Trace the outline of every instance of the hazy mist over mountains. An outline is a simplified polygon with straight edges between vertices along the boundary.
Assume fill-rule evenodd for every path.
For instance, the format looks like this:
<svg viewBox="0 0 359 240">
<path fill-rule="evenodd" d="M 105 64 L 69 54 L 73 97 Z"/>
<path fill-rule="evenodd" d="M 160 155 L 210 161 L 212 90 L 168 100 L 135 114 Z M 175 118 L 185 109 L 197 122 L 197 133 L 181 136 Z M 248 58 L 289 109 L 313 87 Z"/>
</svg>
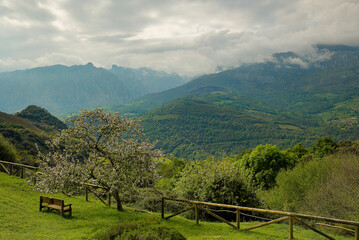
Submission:
<svg viewBox="0 0 359 240">
<path fill-rule="evenodd" d="M 189 80 L 176 74 L 168 74 L 164 72 L 160 72 L 145 68 L 136 69 L 122 68 L 114 65 L 110 70 L 95 67 L 91 62 L 86 65 L 76 65 L 69 67 L 61 65 L 48 66 L 18 71 L 10 72 L 0 73 L 0 111 L 11 113 L 22 110 L 29 105 L 37 105 L 45 108 L 52 113 L 57 114 L 67 113 L 80 110 L 84 108 L 99 107 L 107 105 L 115 105 L 124 103 L 147 94 L 164 90 L 181 85 Z"/>
</svg>

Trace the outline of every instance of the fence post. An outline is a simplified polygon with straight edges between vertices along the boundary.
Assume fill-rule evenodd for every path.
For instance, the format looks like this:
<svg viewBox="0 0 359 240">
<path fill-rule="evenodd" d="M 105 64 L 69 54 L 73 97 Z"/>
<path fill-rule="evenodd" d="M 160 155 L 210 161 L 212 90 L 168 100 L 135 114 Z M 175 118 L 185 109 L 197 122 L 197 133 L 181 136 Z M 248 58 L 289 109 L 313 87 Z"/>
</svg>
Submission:
<svg viewBox="0 0 359 240">
<path fill-rule="evenodd" d="M 162 196 L 161 211 L 161 216 L 163 220 L 164 218 L 164 214 L 165 200 L 163 196 Z"/>
<path fill-rule="evenodd" d="M 359 240 L 359 227 L 357 224 L 355 227 L 355 240 Z"/>
<path fill-rule="evenodd" d="M 108 197 L 108 205 L 110 208 L 111 204 L 111 194 L 109 192 Z"/>
<path fill-rule="evenodd" d="M 87 186 L 85 187 L 86 193 L 86 201 L 88 201 L 88 187 Z"/>
<path fill-rule="evenodd" d="M 199 223 L 199 219 L 197 218 L 199 218 L 198 213 L 198 206 L 199 205 L 195 204 L 195 216 L 197 226 Z"/>
<path fill-rule="evenodd" d="M 23 171 L 25 169 L 21 167 L 21 178 L 25 178 L 24 177 Z"/>
<path fill-rule="evenodd" d="M 14 165 L 10 164 L 10 175 L 14 174 L 13 173 L 13 166 Z"/>
<path fill-rule="evenodd" d="M 289 240 L 292 240 L 293 238 L 293 220 L 292 216 L 289 216 Z"/>
<path fill-rule="evenodd" d="M 236 226 L 239 231 L 240 229 L 240 211 L 237 207 L 236 216 Z"/>
</svg>

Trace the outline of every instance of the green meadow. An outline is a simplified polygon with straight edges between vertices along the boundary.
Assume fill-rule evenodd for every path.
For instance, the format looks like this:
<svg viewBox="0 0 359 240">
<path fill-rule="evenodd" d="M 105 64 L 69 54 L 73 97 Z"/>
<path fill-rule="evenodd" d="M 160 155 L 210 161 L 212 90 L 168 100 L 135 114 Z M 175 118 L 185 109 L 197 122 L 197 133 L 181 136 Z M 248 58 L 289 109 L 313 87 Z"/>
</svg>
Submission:
<svg viewBox="0 0 359 240">
<path fill-rule="evenodd" d="M 200 221 L 199 225 L 195 225 L 195 221 L 179 216 L 166 220 L 161 220 L 160 213 L 140 212 L 130 208 L 125 208 L 125 211 L 119 212 L 113 207 L 108 207 L 104 205 L 98 200 L 91 197 L 87 203 L 84 196 L 68 197 L 61 194 L 46 194 L 50 196 L 61 198 L 65 200 L 65 204 L 72 203 L 73 211 L 73 217 L 62 217 L 55 211 L 46 211 L 39 212 L 39 196 L 45 194 L 34 191 L 31 187 L 27 185 L 23 179 L 14 176 L 10 176 L 4 173 L 0 173 L 0 239 L 9 239 L 13 240 L 22 239 L 109 239 L 107 233 L 118 226 L 135 223 L 150 225 L 175 229 L 187 239 L 199 240 L 206 239 L 288 239 L 288 224 L 274 224 L 246 232 L 244 231 L 238 231 L 223 223 L 217 222 L 210 222 Z M 325 239 L 311 230 L 306 230 L 298 226 L 294 226 L 294 237 L 297 239 Z M 353 237 L 336 236 L 331 234 L 336 239 L 352 239 Z M 252 222 L 250 223 L 241 223 L 241 227 L 246 227 L 257 223 Z M 124 239 L 120 237 L 115 239 Z"/>
</svg>

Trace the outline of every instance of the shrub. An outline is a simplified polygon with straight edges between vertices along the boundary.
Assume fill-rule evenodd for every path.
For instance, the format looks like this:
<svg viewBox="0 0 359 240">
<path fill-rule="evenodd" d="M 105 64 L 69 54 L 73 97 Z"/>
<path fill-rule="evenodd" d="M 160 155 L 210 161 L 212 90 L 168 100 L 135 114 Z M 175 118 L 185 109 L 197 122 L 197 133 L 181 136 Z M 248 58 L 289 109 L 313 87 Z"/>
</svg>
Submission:
<svg viewBox="0 0 359 240">
<path fill-rule="evenodd" d="M 359 221 L 359 156 L 351 154 L 340 154 L 330 155 L 321 160 L 314 160 L 305 164 L 303 163 L 299 164 L 292 170 L 281 172 L 277 177 L 276 182 L 278 186 L 262 195 L 263 198 L 270 208 L 281 210 L 299 212 L 305 212 L 318 215 Z"/>
<path fill-rule="evenodd" d="M 359 155 L 338 154 L 329 156 L 325 159 L 324 164 L 326 171 L 325 181 L 321 181 L 316 183 L 314 188 L 309 191 L 306 197 L 307 205 L 306 211 L 314 212 L 320 215 L 357 221 L 359 221 Z"/>
<path fill-rule="evenodd" d="M 276 186 L 272 189 L 266 192 L 263 192 L 262 197 L 270 208 L 280 210 L 286 211 L 297 212 L 306 207 L 303 206 L 306 205 L 305 198 L 307 194 L 316 182 L 319 182 L 323 180 L 325 174 L 323 172 L 324 170 L 322 166 L 324 162 L 320 161 L 311 161 L 307 163 L 299 163 L 293 170 L 281 171 L 278 175 L 276 179 Z"/>
<path fill-rule="evenodd" d="M 257 207 L 261 205 L 258 199 L 254 188 L 250 184 L 244 173 L 239 171 L 236 162 L 232 159 L 214 160 L 216 159 L 207 159 L 207 160 L 188 163 L 183 170 L 178 180 L 175 185 L 174 191 L 179 197 L 187 199 L 194 200 L 244 206 Z"/>
<path fill-rule="evenodd" d="M 17 161 L 17 157 L 15 148 L 0 134 L 0 160 L 11 162 L 15 162 Z"/>
<path fill-rule="evenodd" d="M 185 240 L 186 238 L 176 230 L 172 228 L 160 226 L 158 221 L 153 219 L 150 221 L 124 223 L 113 226 L 105 233 L 97 236 L 96 239 L 101 240 L 108 240 L 112 239 L 125 240 L 123 239 L 134 240 L 142 239 L 151 240 L 164 240 L 162 239 L 171 240 Z"/>
</svg>

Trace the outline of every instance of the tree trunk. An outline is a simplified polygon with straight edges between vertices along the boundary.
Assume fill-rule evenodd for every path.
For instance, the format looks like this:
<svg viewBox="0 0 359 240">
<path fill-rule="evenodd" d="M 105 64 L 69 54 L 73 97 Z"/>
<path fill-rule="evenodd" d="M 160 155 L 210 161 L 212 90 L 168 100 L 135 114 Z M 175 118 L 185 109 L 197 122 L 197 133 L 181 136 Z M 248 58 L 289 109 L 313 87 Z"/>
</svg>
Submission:
<svg viewBox="0 0 359 240">
<path fill-rule="evenodd" d="M 117 210 L 119 211 L 123 211 L 122 203 L 119 195 L 119 193 L 117 190 L 113 192 L 113 195 L 116 201 L 117 205 Z"/>
</svg>

